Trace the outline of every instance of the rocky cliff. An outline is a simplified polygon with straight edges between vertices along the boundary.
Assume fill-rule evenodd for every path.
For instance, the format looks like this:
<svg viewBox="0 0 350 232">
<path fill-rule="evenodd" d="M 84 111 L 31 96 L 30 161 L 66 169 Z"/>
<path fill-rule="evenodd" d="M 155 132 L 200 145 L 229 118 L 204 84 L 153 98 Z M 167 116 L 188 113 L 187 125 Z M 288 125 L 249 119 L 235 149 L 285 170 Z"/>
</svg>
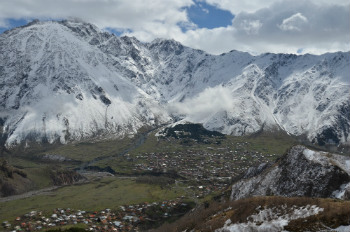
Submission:
<svg viewBox="0 0 350 232">
<path fill-rule="evenodd" d="M 315 151 L 309 149 L 303 146 L 294 146 L 283 156 L 272 165 L 261 165 L 258 167 L 249 169 L 247 173 L 238 181 L 232 185 L 231 199 L 234 200 L 254 196 L 271 196 L 275 195 L 292 197 L 293 196 L 298 196 L 313 197 L 350 199 L 350 157 L 333 154 L 325 152 Z"/>
</svg>

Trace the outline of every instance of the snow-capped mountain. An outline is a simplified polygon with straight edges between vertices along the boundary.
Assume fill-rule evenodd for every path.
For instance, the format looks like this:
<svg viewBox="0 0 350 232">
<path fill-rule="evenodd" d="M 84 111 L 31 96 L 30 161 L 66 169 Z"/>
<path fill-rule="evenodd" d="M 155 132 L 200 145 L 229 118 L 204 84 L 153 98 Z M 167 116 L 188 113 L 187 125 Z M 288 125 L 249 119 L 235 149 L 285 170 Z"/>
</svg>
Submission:
<svg viewBox="0 0 350 232">
<path fill-rule="evenodd" d="M 44 22 L 35 21 L 27 25 L 7 31 L 0 35 L 0 121 L 8 147 L 27 140 L 54 142 L 58 140 L 64 143 L 68 141 L 105 136 L 119 137 L 134 133 L 143 126 L 155 126 L 180 120 L 203 124 L 205 128 L 228 134 L 241 135 L 252 133 L 260 130 L 281 129 L 293 135 L 306 135 L 308 139 L 321 144 L 328 143 L 348 143 L 350 123 L 350 53 L 336 53 L 317 56 L 309 55 L 265 54 L 254 56 L 244 52 L 233 51 L 217 56 L 186 47 L 175 41 L 158 39 L 150 43 L 143 43 L 134 38 L 116 36 L 87 23 L 78 21 Z"/>
</svg>

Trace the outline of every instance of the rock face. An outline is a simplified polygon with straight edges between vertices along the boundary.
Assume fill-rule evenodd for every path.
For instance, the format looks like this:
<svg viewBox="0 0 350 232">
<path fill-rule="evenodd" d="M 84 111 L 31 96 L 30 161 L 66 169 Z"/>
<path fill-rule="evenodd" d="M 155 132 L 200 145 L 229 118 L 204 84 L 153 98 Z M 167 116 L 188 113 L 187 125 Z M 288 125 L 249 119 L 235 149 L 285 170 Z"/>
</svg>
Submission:
<svg viewBox="0 0 350 232">
<path fill-rule="evenodd" d="M 150 43 L 143 43 L 134 38 L 115 36 L 85 22 L 69 21 L 51 21 L 43 22 L 35 21 L 27 25 L 7 31 L 0 35 L 0 111 L 1 145 L 12 146 L 25 142 L 59 142 L 64 143 L 92 138 L 119 137 L 135 133 L 143 126 L 155 126 L 180 120 L 202 124 L 206 129 L 218 131 L 225 134 L 242 135 L 253 133 L 262 129 L 269 130 L 278 128 L 294 135 L 306 135 L 309 140 L 319 144 L 334 143 L 349 143 L 350 113 L 350 84 L 349 77 L 350 53 L 341 52 L 316 56 L 311 55 L 267 54 L 256 56 L 241 52 L 233 51 L 217 56 L 186 47 L 173 40 L 157 39 Z"/>
<path fill-rule="evenodd" d="M 71 185 L 80 181 L 82 181 L 86 179 L 74 170 L 69 170 L 63 169 L 61 170 L 51 170 L 50 175 L 51 180 L 52 180 L 54 185 L 57 186 L 67 185 Z"/>
<path fill-rule="evenodd" d="M 22 193 L 32 189 L 33 187 L 33 182 L 27 178 L 27 174 L 21 170 L 14 167 L 10 166 L 6 160 L 2 159 L 0 159 L 0 197 L 4 197 Z"/>
<path fill-rule="evenodd" d="M 213 137 L 224 138 L 224 135 L 218 132 L 214 131 L 209 131 L 205 129 L 202 125 L 198 124 L 195 124 L 185 123 L 183 124 L 179 124 L 175 125 L 172 127 L 166 127 L 162 132 L 162 130 L 158 132 L 157 136 L 171 137 L 176 138 L 189 138 L 194 139 L 199 142 L 203 142 L 203 138 L 208 137 Z"/>
<path fill-rule="evenodd" d="M 346 199 L 350 199 L 350 157 L 343 156 L 322 152 L 318 152 L 310 150 L 303 146 L 294 146 L 289 152 L 282 157 L 271 166 L 260 166 L 254 169 L 249 169 L 242 179 L 233 184 L 232 188 L 231 199 L 239 199 L 258 195 L 262 196 L 266 195 L 269 196 L 273 195 L 293 197 L 294 196 L 317 197 L 325 198 L 330 197 Z"/>
</svg>

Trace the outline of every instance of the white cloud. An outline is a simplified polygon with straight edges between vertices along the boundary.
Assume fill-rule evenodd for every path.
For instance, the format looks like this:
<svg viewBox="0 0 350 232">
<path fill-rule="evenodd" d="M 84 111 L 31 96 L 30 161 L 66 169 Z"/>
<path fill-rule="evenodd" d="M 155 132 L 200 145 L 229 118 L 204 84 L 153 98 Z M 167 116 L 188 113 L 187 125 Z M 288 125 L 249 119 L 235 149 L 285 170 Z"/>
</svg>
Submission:
<svg viewBox="0 0 350 232">
<path fill-rule="evenodd" d="M 5 20 L 4 19 L 0 19 L 0 27 L 6 28 L 10 27 L 9 23 Z"/>
<path fill-rule="evenodd" d="M 22 18 L 31 18 L 50 19 L 74 17 L 80 18 L 86 21 L 93 23 L 102 28 L 108 27 L 111 28 L 126 28 L 135 31 L 145 31 L 151 34 L 162 35 L 180 29 L 178 23 L 189 23 L 188 17 L 184 8 L 193 4 L 192 0 L 178 0 L 174 1 L 154 0 L 150 1 L 138 0 L 61 0 L 37 0 L 33 1 L 23 0 L 2 0 L 0 10 L 0 21 L 11 18 L 17 19 Z"/>
<path fill-rule="evenodd" d="M 186 115 L 186 117 L 191 119 L 190 121 L 204 122 L 206 118 L 210 118 L 210 116 L 218 112 L 226 110 L 226 111 L 230 111 L 233 109 L 234 105 L 231 94 L 230 90 L 221 86 L 217 86 L 212 88 L 208 88 L 203 91 L 196 96 L 183 102 L 179 102 L 173 103 L 168 106 L 170 112 L 180 115 Z"/>
<path fill-rule="evenodd" d="M 237 14 L 241 12 L 255 12 L 255 11 L 265 7 L 272 4 L 274 2 L 276 2 L 276 0 L 263 0 L 265 1 L 257 0 L 242 1 L 236 0 L 205 0 L 207 3 L 218 6 L 219 8 L 227 10 L 234 14 Z"/>
<path fill-rule="evenodd" d="M 137 37 L 140 41 L 150 41 L 158 37 L 165 38 L 172 38 L 188 46 L 204 50 L 211 53 L 217 54 L 234 49 L 253 53 L 272 52 L 297 53 L 299 48 L 303 48 L 303 53 L 311 52 L 317 54 L 341 50 L 346 51 L 350 50 L 350 7 L 349 0 L 253 0 L 248 1 L 234 0 L 201 0 L 214 5 L 222 9 L 228 10 L 235 15 L 231 25 L 213 29 L 199 28 L 188 19 L 186 8 L 194 4 L 193 0 L 154 0 L 150 1 L 138 0 L 39 0 L 32 1 L 26 0 L 2 0 L 0 10 L 0 25 L 6 25 L 6 19 L 35 18 L 43 19 L 77 17 L 94 24 L 101 28 L 110 28 L 123 31 L 128 35 Z"/>
<path fill-rule="evenodd" d="M 243 51 L 247 51 L 253 54 L 257 54 L 265 52 L 286 53 L 298 53 L 299 48 L 303 48 L 302 53 L 306 53 L 321 54 L 326 52 L 345 51 L 350 51 L 350 6 L 348 1 L 342 1 L 340 5 L 336 5 L 339 1 L 334 1 L 334 4 L 326 4 L 322 1 L 293 0 L 277 1 L 249 1 L 249 4 L 254 5 L 254 11 L 244 11 L 245 3 L 234 11 L 228 6 L 238 1 L 231 0 L 227 1 L 223 0 L 218 1 L 210 0 L 206 0 L 209 2 L 214 2 L 222 4 L 227 4 L 227 9 L 231 9 L 231 12 L 236 14 L 231 25 L 224 28 L 209 30 L 195 30 L 187 33 L 185 38 L 180 37 L 179 40 L 187 45 L 199 47 L 209 52 L 216 54 L 234 49 Z M 348 4 L 345 8 L 343 4 Z"/>
<path fill-rule="evenodd" d="M 278 25 L 281 30 L 288 31 L 301 31 L 301 27 L 303 27 L 308 21 L 308 19 L 300 13 L 296 13 L 288 18 L 284 19 L 282 23 L 283 24 Z"/>
<path fill-rule="evenodd" d="M 264 8 L 268 8 L 272 5 L 274 4 L 284 2 L 281 0 L 251 0 L 247 1 L 235 0 L 205 0 L 207 3 L 215 5 L 222 9 L 229 10 L 231 13 L 236 14 L 243 12 L 252 13 Z M 316 4 L 323 5 L 340 5 L 344 6 L 349 4 L 349 0 L 331 0 L 333 1 L 327 0 L 309 0 L 309 2 L 312 2 Z M 299 3 L 304 1 L 298 0 L 294 0 L 294 3 L 298 4 Z"/>
<path fill-rule="evenodd" d="M 261 24 L 260 20 L 243 20 L 240 26 L 248 35 L 257 34 L 258 34 L 259 30 L 262 26 L 262 22 Z"/>
</svg>

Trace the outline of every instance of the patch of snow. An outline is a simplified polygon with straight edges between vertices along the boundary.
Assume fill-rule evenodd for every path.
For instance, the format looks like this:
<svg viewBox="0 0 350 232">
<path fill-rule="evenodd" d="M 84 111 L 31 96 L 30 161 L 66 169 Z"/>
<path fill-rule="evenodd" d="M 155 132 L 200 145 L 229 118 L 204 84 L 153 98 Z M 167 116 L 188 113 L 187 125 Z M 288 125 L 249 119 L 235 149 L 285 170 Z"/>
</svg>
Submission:
<svg viewBox="0 0 350 232">
<path fill-rule="evenodd" d="M 258 213 L 250 216 L 247 218 L 248 222 L 244 223 L 231 224 L 231 220 L 226 220 L 224 227 L 216 230 L 216 232 L 228 232 L 226 231 L 235 232 L 245 232 L 250 231 L 263 232 L 268 231 L 272 232 L 283 231 L 284 227 L 292 220 L 300 218 L 305 218 L 310 216 L 315 215 L 324 210 L 315 205 L 306 205 L 308 206 L 298 208 L 294 207 L 292 208 L 292 212 L 288 212 L 288 208 L 286 206 L 282 206 L 282 208 L 266 208 L 262 210 Z"/>
<path fill-rule="evenodd" d="M 348 226 L 340 226 L 337 228 L 336 228 L 333 230 L 331 231 L 338 232 L 349 232 L 350 230 L 350 225 L 346 225 Z"/>
<path fill-rule="evenodd" d="M 346 169 L 350 171 L 350 160 L 346 160 L 345 162 L 346 166 Z"/>
<path fill-rule="evenodd" d="M 330 165 L 330 159 L 324 155 L 329 154 L 324 152 L 319 152 L 307 149 L 306 148 L 303 152 L 304 156 L 309 160 L 313 162 L 315 162 L 324 165 Z"/>
<path fill-rule="evenodd" d="M 315 156 L 315 153 L 317 152 L 307 149 L 306 148 L 303 152 L 303 153 L 308 160 L 314 160 Z"/>
<path fill-rule="evenodd" d="M 349 183 L 341 185 L 339 190 L 337 190 L 332 193 L 332 197 L 340 199 L 343 199 L 346 191 L 349 189 L 350 189 L 350 181 Z"/>
<path fill-rule="evenodd" d="M 303 152 L 304 156 L 309 160 L 323 165 L 326 166 L 335 165 L 337 166 L 350 175 L 350 160 L 345 156 L 327 153 L 327 152 L 314 151 L 307 149 L 306 148 Z"/>
</svg>

